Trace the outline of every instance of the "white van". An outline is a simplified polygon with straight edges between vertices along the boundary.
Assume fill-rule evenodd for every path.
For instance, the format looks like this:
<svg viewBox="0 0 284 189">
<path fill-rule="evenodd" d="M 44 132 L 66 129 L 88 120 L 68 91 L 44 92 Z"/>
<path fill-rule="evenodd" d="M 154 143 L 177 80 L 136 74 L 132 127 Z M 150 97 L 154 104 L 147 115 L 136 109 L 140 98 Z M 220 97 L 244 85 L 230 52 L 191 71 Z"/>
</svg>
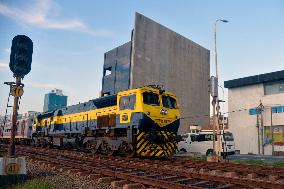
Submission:
<svg viewBox="0 0 284 189">
<path fill-rule="evenodd" d="M 181 141 L 177 144 L 179 144 L 179 150 L 183 152 L 187 152 L 198 153 L 208 156 L 209 154 L 213 153 L 213 132 L 200 132 L 198 133 L 187 133 L 183 135 L 181 135 Z M 231 155 L 235 153 L 235 146 L 234 139 L 232 133 L 228 132 L 224 132 L 221 136 L 221 155 Z"/>
</svg>

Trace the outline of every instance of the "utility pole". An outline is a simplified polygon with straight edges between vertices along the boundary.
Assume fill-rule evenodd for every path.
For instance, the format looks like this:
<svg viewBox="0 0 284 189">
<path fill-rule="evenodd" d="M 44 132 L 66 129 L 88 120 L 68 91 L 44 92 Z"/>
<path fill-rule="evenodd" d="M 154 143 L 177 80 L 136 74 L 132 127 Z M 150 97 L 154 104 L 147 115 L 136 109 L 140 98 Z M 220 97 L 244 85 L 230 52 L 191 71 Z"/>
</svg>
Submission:
<svg viewBox="0 0 284 189">
<path fill-rule="evenodd" d="M 16 81 L 14 89 L 16 91 L 12 91 L 12 93 L 15 93 L 13 109 L 12 124 L 11 138 L 8 153 L 10 157 L 15 157 L 15 136 L 17 129 L 17 124 L 18 108 L 19 96 L 21 92 L 17 92 L 23 89 L 22 88 L 18 88 L 21 84 L 21 79 L 20 77 L 16 77 Z"/>
<path fill-rule="evenodd" d="M 216 105 L 216 101 L 213 97 L 212 103 L 213 109 L 213 118 L 212 116 L 213 122 L 213 155 L 216 155 L 215 145 L 216 135 L 216 127 L 215 129 L 216 123 L 215 109 Z"/>
<path fill-rule="evenodd" d="M 212 96 L 213 98 L 212 104 L 213 106 L 213 155 L 214 155 L 218 155 L 217 156 L 218 161 L 220 161 L 220 154 L 221 156 L 220 147 L 220 136 L 219 119 L 219 114 L 220 108 L 218 94 L 218 71 L 217 46 L 217 24 L 218 22 L 222 22 L 226 23 L 229 21 L 221 19 L 217 19 L 215 22 L 214 27 L 214 41 L 215 59 L 215 68 L 216 74 L 217 90 L 217 94 L 216 96 Z M 215 138 L 216 134 L 215 132 L 215 128 L 217 128 L 217 154 L 216 154 L 215 145 Z M 216 107 L 216 114 L 215 111 L 215 105 Z"/>
<path fill-rule="evenodd" d="M 258 141 L 259 149 L 259 154 L 265 155 L 264 154 L 264 132 L 263 117 L 263 113 L 264 107 L 260 99 L 260 103 L 258 107 L 257 108 L 257 119 L 258 131 L 258 135 L 259 143 Z M 260 148 L 261 146 L 261 149 Z M 260 152 L 261 151 L 261 154 Z"/>
<path fill-rule="evenodd" d="M 264 155 L 264 131 L 263 116 L 263 111 L 264 107 L 263 107 L 262 103 L 260 104 L 261 108 L 261 132 L 262 136 L 261 134 L 262 140 L 262 146 L 261 144 L 262 148 L 262 155 Z"/>
<path fill-rule="evenodd" d="M 274 155 L 274 136 L 273 121 L 273 111 L 272 106 L 270 110 L 271 114 L 271 127 L 270 125 L 271 139 L 272 151 L 272 155 Z"/>
<path fill-rule="evenodd" d="M 257 123 L 257 129 L 258 143 L 258 153 L 260 156 L 260 134 L 259 119 L 259 107 L 257 107 L 257 121 L 256 119 Z"/>
<path fill-rule="evenodd" d="M 217 130 L 217 151 L 216 149 L 217 153 L 217 156 L 220 157 L 221 155 L 221 137 L 220 128 L 219 117 L 220 107 L 219 103 L 219 99 L 217 98 L 216 114 L 217 124 L 216 122 Z"/>
<path fill-rule="evenodd" d="M 216 103 L 218 95 L 218 79 L 216 77 L 212 76 L 211 75 L 210 82 L 210 92 L 213 99 L 212 102 L 213 112 L 212 110 L 213 114 L 212 120 L 213 122 L 213 156 L 217 155 L 216 154 L 216 144 L 215 146 L 216 140 L 215 142 L 216 138 L 216 112 L 215 114 L 216 108 Z"/>
</svg>

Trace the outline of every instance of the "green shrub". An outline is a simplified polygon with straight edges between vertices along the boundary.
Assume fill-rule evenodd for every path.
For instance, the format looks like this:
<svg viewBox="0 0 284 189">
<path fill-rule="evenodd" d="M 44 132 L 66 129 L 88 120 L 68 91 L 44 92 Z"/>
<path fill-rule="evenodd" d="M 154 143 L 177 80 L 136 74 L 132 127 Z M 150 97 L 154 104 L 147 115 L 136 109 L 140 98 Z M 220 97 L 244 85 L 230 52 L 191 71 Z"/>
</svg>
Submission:
<svg viewBox="0 0 284 189">
<path fill-rule="evenodd" d="M 259 165 L 267 165 L 267 163 L 265 161 L 261 160 L 236 160 L 235 162 L 243 164 Z"/>
<path fill-rule="evenodd" d="M 284 167 L 284 161 L 276 161 L 278 162 L 274 162 L 273 165 L 275 167 Z"/>
</svg>

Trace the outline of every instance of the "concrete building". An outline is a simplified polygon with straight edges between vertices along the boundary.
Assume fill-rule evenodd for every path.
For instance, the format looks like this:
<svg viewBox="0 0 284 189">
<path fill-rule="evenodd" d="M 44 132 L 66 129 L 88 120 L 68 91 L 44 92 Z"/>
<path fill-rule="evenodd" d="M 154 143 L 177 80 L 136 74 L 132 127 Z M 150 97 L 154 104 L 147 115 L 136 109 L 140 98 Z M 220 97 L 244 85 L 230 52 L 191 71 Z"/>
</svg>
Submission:
<svg viewBox="0 0 284 189">
<path fill-rule="evenodd" d="M 45 112 L 55 110 L 61 108 L 63 108 L 67 106 L 67 96 L 63 95 L 62 90 L 56 89 L 54 91 L 53 89 L 50 93 L 46 94 L 45 93 L 44 103 L 43 112 Z"/>
<path fill-rule="evenodd" d="M 106 53 L 105 52 L 104 61 L 103 73 L 102 88 L 102 94 L 105 95 L 110 95 L 118 93 L 118 92 L 128 90 L 130 87 L 130 70 L 131 48 L 131 42 L 129 42 L 112 50 Z"/>
<path fill-rule="evenodd" d="M 210 57 L 210 53 L 207 49 L 150 19 L 136 12 L 134 29 L 132 33 L 131 41 L 106 53 L 105 52 L 104 75 L 102 83 L 102 95 L 113 94 L 123 90 L 154 84 L 162 85 L 165 89 L 175 93 L 178 97 L 183 119 L 181 119 L 181 128 L 180 132 L 189 132 L 189 125 L 209 125 L 209 117 L 198 115 L 209 115 L 210 111 L 210 105 L 208 83 L 210 69 L 209 65 Z"/>
<path fill-rule="evenodd" d="M 241 154 L 246 154 L 250 153 L 255 154 L 269 154 L 271 155 L 274 150 L 274 154 L 284 154 L 284 70 L 281 71 L 258 75 L 226 81 L 224 83 L 225 88 L 228 88 L 228 100 L 229 120 L 229 130 L 233 133 L 235 140 L 235 148 L 240 151 Z"/>
</svg>

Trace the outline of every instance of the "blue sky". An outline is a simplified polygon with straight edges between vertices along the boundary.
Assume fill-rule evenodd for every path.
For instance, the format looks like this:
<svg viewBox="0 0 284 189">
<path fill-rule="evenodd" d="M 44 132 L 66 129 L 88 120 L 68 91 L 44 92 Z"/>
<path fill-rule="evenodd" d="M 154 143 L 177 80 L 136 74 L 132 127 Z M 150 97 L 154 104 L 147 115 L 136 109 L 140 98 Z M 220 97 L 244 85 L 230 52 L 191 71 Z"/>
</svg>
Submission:
<svg viewBox="0 0 284 189">
<path fill-rule="evenodd" d="M 213 28 L 215 20 L 219 18 L 227 19 L 230 23 L 218 23 L 218 52 L 219 74 L 221 82 L 226 80 L 280 70 L 284 70 L 284 1 L 278 0 L 253 0 L 249 1 L 241 0 L 230 1 L 222 0 L 211 1 L 207 0 L 183 0 L 176 1 L 172 0 L 110 1 L 88 0 L 80 1 L 62 0 L 58 1 L 46 0 L 39 1 L 31 0 L 22 1 L 18 0 L 0 0 L 0 114 L 4 114 L 9 88 L 3 84 L 3 81 L 15 81 L 8 67 L 11 41 L 15 35 L 22 34 L 29 36 L 34 41 L 34 50 L 32 68 L 31 72 L 22 80 L 26 84 L 21 102 L 20 112 L 31 110 L 42 111 L 44 94 L 55 88 L 63 89 L 64 93 L 69 97 L 68 104 L 74 104 L 98 97 L 101 86 L 103 59 L 105 52 L 130 40 L 131 30 L 134 24 L 134 15 L 136 11 L 160 23 L 203 46 L 211 51 L 211 73 L 214 74 Z"/>
</svg>

